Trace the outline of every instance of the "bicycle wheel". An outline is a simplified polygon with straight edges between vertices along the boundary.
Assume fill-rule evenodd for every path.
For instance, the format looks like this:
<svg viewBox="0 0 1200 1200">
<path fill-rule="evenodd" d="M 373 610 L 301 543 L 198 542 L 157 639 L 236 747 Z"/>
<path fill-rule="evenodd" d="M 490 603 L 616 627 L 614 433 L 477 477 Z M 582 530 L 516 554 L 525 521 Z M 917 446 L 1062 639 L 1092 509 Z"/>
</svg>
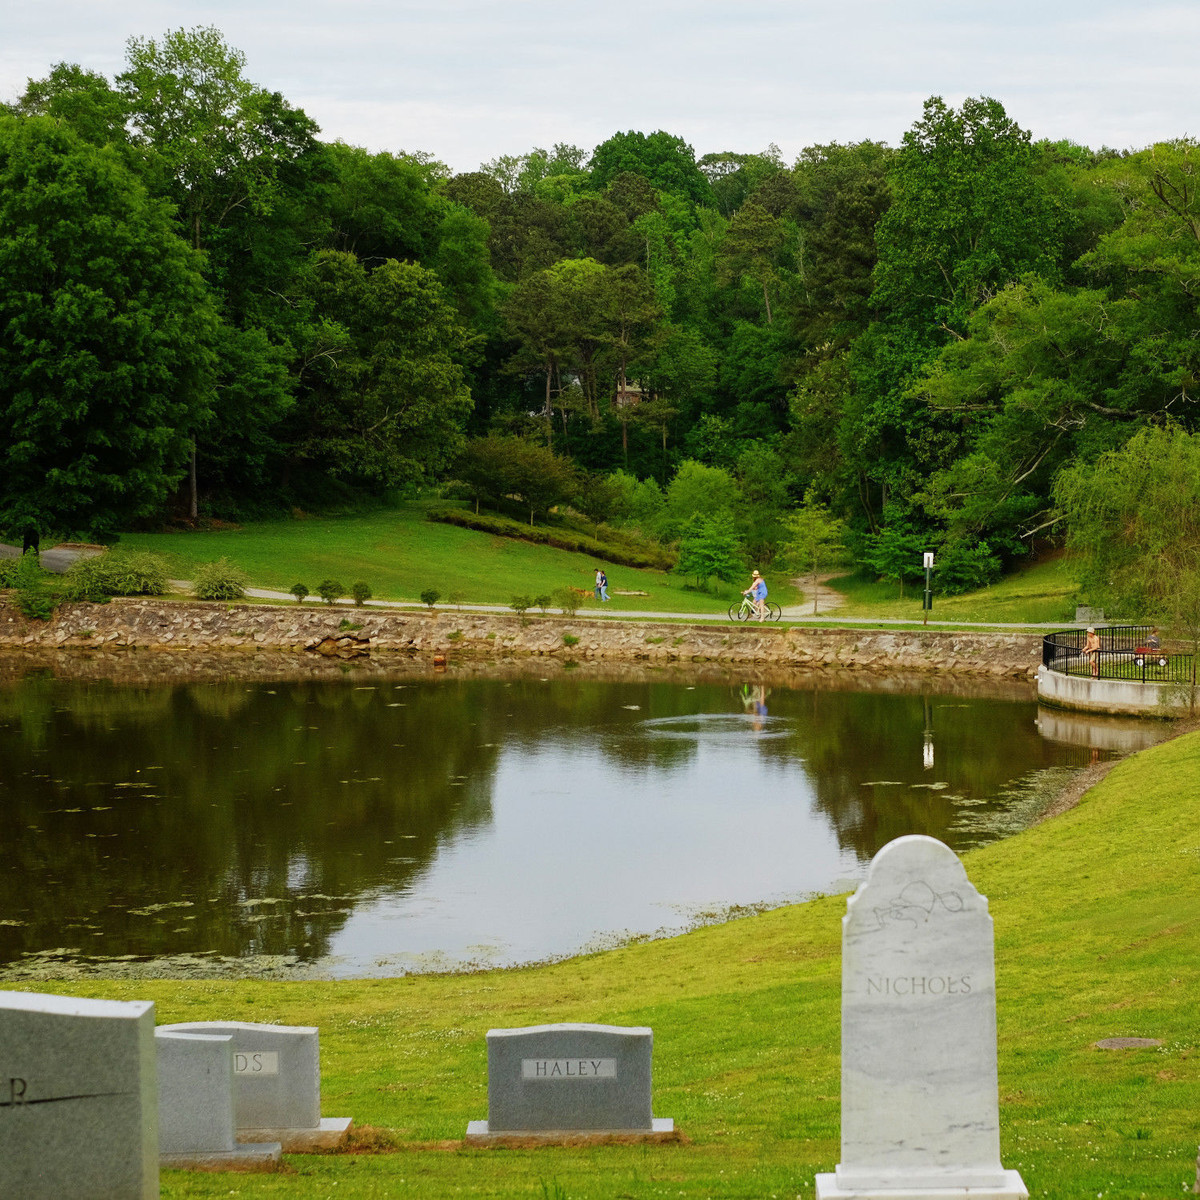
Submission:
<svg viewBox="0 0 1200 1200">
<path fill-rule="evenodd" d="M 730 621 L 736 621 L 740 619 L 744 619 L 743 615 L 741 611 L 742 607 L 740 603 L 734 603 L 729 606 L 728 613 Z"/>
<path fill-rule="evenodd" d="M 768 614 L 771 621 L 780 621 L 782 617 L 782 610 L 780 606 L 772 602 L 768 602 Z"/>
</svg>

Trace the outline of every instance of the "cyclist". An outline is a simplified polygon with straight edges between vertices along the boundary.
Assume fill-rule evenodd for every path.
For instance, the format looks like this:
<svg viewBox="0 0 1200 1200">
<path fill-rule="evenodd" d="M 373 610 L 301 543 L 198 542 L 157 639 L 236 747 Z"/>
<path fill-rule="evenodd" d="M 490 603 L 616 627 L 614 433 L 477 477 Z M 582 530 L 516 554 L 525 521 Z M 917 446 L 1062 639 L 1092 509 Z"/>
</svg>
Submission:
<svg viewBox="0 0 1200 1200">
<path fill-rule="evenodd" d="M 743 591 L 743 596 L 750 596 L 754 602 L 760 624 L 767 617 L 767 597 L 768 591 L 766 582 L 756 568 L 752 573 L 751 587 Z"/>
</svg>

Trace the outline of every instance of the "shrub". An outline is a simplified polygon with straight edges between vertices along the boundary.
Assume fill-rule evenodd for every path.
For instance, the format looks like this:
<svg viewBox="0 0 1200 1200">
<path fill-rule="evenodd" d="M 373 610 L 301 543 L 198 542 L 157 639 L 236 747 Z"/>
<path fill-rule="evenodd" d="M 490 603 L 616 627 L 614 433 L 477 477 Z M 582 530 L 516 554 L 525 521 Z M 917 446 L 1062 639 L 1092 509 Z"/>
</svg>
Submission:
<svg viewBox="0 0 1200 1200">
<path fill-rule="evenodd" d="M 103 554 L 76 559 L 64 575 L 64 590 L 67 598 L 97 600 L 113 596 L 162 595 L 169 591 L 167 562 L 163 556 L 147 550 L 115 548 Z"/>
<path fill-rule="evenodd" d="M 289 592 L 295 597 L 298 604 L 302 604 L 304 600 L 310 593 L 308 587 L 302 583 L 298 582 L 291 585 Z"/>
<path fill-rule="evenodd" d="M 14 585 L 13 581 L 15 577 L 17 569 L 20 564 L 20 558 L 12 557 L 14 558 L 0 558 L 0 589 L 7 588 Z"/>
<path fill-rule="evenodd" d="M 372 593 L 368 584 L 362 581 L 356 581 L 351 588 L 351 593 L 355 605 L 359 607 L 363 606 L 366 600 L 372 598 Z"/>
<path fill-rule="evenodd" d="M 544 616 L 551 602 L 551 596 L 543 594 L 533 597 L 532 604 L 540 610 Z"/>
<path fill-rule="evenodd" d="M 582 597 L 573 588 L 566 587 L 555 590 L 552 595 L 553 602 L 562 610 L 565 615 L 573 617 L 577 613 L 580 606 Z"/>
<path fill-rule="evenodd" d="M 58 599 L 47 589 L 48 573 L 42 569 L 37 552 L 31 550 L 15 561 L 16 565 L 11 572 L 10 585 L 14 590 L 14 599 L 18 608 L 28 619 L 48 620 L 53 615 Z"/>
<path fill-rule="evenodd" d="M 565 646 L 572 647 L 578 644 L 580 640 L 578 636 L 568 633 L 563 633 L 562 639 Z"/>
<path fill-rule="evenodd" d="M 332 605 L 343 593 L 345 589 L 341 581 L 334 579 L 325 579 L 318 584 L 317 592 L 328 605 Z"/>
<path fill-rule="evenodd" d="M 247 581 L 246 572 L 223 557 L 213 562 L 200 564 L 193 573 L 193 594 L 200 600 L 234 600 L 244 598 Z"/>
<path fill-rule="evenodd" d="M 420 601 L 432 609 L 441 597 L 441 593 L 436 589 L 425 589 L 420 594 Z"/>
<path fill-rule="evenodd" d="M 485 512 L 477 514 L 458 508 L 434 508 L 427 512 L 427 519 L 483 532 L 582 553 L 605 561 L 638 568 L 670 569 L 676 560 L 673 552 L 657 543 L 634 537 L 627 533 L 609 530 L 600 538 L 570 528 L 554 527 L 533 527 L 503 516 Z"/>
<path fill-rule="evenodd" d="M 338 631 L 355 631 L 360 630 L 364 627 L 360 622 L 351 622 L 348 618 L 344 618 L 339 622 Z"/>
<path fill-rule="evenodd" d="M 532 604 L 530 597 L 522 595 L 512 596 L 510 603 L 510 607 L 519 615 L 523 617 L 527 610 Z"/>
</svg>

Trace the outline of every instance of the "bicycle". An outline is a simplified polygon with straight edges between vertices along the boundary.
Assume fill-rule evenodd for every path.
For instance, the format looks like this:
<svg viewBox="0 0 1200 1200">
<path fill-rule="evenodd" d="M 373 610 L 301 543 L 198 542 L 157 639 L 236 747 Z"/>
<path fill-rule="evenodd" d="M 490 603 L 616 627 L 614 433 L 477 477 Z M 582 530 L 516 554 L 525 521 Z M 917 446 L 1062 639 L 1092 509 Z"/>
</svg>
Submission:
<svg viewBox="0 0 1200 1200">
<path fill-rule="evenodd" d="M 754 601 L 748 596 L 743 596 L 741 601 L 730 605 L 728 611 L 729 619 L 735 621 L 740 620 L 757 619 L 758 611 Z M 782 613 L 780 606 L 769 601 L 766 605 L 767 611 L 767 619 L 774 621 L 781 621 Z"/>
</svg>

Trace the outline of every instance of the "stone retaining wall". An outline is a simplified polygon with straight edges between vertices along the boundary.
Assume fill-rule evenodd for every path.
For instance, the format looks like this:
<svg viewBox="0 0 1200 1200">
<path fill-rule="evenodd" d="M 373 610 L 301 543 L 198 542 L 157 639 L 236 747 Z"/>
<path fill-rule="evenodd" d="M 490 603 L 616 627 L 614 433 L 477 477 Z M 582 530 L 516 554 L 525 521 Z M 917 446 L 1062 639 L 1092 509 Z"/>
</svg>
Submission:
<svg viewBox="0 0 1200 1200">
<path fill-rule="evenodd" d="M 435 612 L 306 604 L 257 605 L 187 602 L 159 599 L 123 599 L 104 605 L 64 604 L 49 622 L 27 620 L 12 606 L 0 602 L 0 647 L 53 648 L 146 648 L 155 650 L 257 652 L 261 650 L 313 651 L 322 641 L 349 633 L 369 645 L 369 653 L 463 657 L 549 656 L 560 659 L 741 664 L 919 672 L 948 672 L 1034 680 L 1041 661 L 1041 638 L 1034 633 L 900 632 L 729 623 L 693 624 L 555 616 L 527 616 L 442 609 Z M 362 628 L 349 631 L 338 628 L 344 621 Z"/>
</svg>

